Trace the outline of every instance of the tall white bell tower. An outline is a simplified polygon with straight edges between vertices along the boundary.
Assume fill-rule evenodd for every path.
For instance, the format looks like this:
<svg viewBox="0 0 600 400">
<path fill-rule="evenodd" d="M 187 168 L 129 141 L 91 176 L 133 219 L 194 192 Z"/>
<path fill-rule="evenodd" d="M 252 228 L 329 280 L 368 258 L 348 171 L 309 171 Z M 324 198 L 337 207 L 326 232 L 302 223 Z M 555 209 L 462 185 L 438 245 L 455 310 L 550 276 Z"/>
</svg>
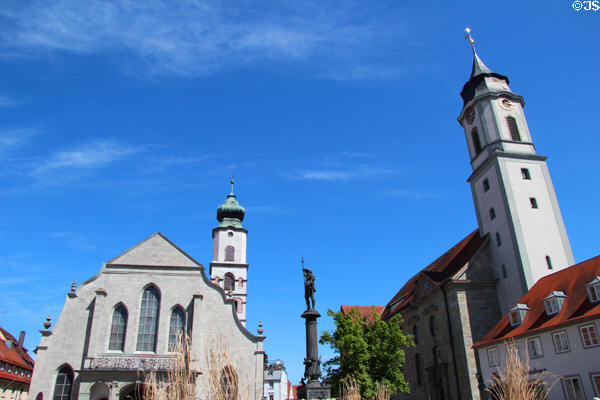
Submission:
<svg viewBox="0 0 600 400">
<path fill-rule="evenodd" d="M 471 76 L 460 93 L 465 103 L 458 120 L 465 132 L 473 172 L 469 178 L 481 236 L 489 234 L 494 269 L 499 282 L 499 299 L 502 314 L 506 313 L 527 290 L 541 277 L 574 264 L 574 259 L 546 162 L 546 157 L 536 152 L 523 110 L 525 103 L 523 97 L 511 91 L 508 78 L 492 71 L 483 63 L 475 51 L 472 38 L 468 35 L 473 51 L 473 64 Z"/>
<path fill-rule="evenodd" d="M 234 181 L 231 180 L 231 191 L 224 203 L 217 208 L 217 218 L 219 225 L 212 230 L 213 244 L 213 254 L 210 269 L 211 280 L 216 283 L 224 289 L 227 297 L 235 300 L 234 306 L 240 321 L 245 326 L 246 321 L 247 277 L 248 265 L 246 261 L 246 243 L 248 231 L 241 226 L 246 211 L 237 201 L 233 189 Z"/>
</svg>

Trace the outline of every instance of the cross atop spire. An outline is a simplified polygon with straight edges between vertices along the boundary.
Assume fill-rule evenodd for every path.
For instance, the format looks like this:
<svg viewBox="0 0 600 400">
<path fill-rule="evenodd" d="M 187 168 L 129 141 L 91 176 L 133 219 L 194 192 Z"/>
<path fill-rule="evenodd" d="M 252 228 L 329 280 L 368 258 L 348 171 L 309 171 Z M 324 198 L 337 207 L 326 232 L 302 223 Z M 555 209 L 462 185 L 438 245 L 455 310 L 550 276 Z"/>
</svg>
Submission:
<svg viewBox="0 0 600 400">
<path fill-rule="evenodd" d="M 465 30 L 467 33 L 468 34 L 464 37 L 469 40 L 469 42 L 473 47 L 474 43 L 474 40 L 470 34 L 471 30 L 468 26 Z"/>
<path fill-rule="evenodd" d="M 465 30 L 468 33 L 465 37 L 469 42 L 472 47 L 473 55 L 473 64 L 471 76 L 471 79 L 479 75 L 484 74 L 490 74 L 494 72 L 491 69 L 487 67 L 479 57 L 475 49 L 474 44 L 474 40 L 471 35 L 471 29 L 467 27 Z"/>
</svg>

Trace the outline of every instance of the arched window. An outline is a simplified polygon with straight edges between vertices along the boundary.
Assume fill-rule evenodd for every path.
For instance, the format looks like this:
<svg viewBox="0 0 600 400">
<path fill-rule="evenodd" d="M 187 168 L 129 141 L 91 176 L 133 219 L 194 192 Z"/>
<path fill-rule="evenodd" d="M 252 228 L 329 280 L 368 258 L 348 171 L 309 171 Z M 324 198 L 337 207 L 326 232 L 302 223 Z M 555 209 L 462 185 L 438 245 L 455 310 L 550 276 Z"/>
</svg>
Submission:
<svg viewBox="0 0 600 400">
<path fill-rule="evenodd" d="M 553 268 L 553 267 L 550 256 L 546 255 L 545 258 L 546 258 L 547 268 L 550 270 L 554 269 Z"/>
<path fill-rule="evenodd" d="M 504 264 L 501 266 L 502 274 L 503 278 L 507 278 L 507 270 L 505 265 Z"/>
<path fill-rule="evenodd" d="M 233 246 L 226 246 L 225 249 L 225 261 L 234 261 L 235 250 Z"/>
<path fill-rule="evenodd" d="M 434 364 L 438 364 L 440 363 L 440 359 L 439 348 L 436 346 L 434 346 L 432 350 L 433 360 Z"/>
<path fill-rule="evenodd" d="M 436 334 L 435 329 L 435 319 L 434 315 L 431 315 L 429 319 L 429 324 L 430 332 L 433 337 L 435 337 Z"/>
<path fill-rule="evenodd" d="M 478 133 L 478 131 L 476 127 L 474 127 L 471 132 L 472 140 L 475 152 L 475 154 L 479 154 L 482 148 L 480 139 Z"/>
<path fill-rule="evenodd" d="M 223 400 L 237 400 L 238 394 L 238 383 L 237 374 L 231 366 L 226 366 L 221 372 L 220 382 L 220 386 L 221 392 L 219 398 Z"/>
<path fill-rule="evenodd" d="M 185 316 L 185 311 L 180 307 L 176 307 L 173 311 L 171 315 L 170 321 L 169 336 L 169 344 L 168 342 L 169 351 L 175 351 L 177 348 L 178 342 L 184 340 Z"/>
<path fill-rule="evenodd" d="M 413 339 L 416 346 L 418 343 L 418 329 L 417 325 L 413 325 L 412 331 L 413 337 Z"/>
<path fill-rule="evenodd" d="M 224 288 L 226 291 L 231 290 L 235 290 L 235 279 L 232 273 L 226 273 L 225 275 L 224 284 Z"/>
<path fill-rule="evenodd" d="M 508 116 L 506 119 L 508 125 L 512 140 L 520 142 L 521 140 L 520 134 L 518 128 L 515 118 Z"/>
<path fill-rule="evenodd" d="M 53 400 L 69 400 L 71 395 L 71 391 L 74 378 L 73 370 L 67 365 L 64 365 L 59 371 L 56 380 L 54 392 Z"/>
<path fill-rule="evenodd" d="M 158 321 L 160 302 L 160 294 L 155 286 L 150 286 L 144 290 L 142 299 L 138 334 L 137 351 L 150 351 L 154 352 L 156 349 L 156 344 L 158 325 Z"/>
<path fill-rule="evenodd" d="M 124 346 L 125 340 L 128 315 L 126 308 L 121 304 L 114 310 L 110 335 L 109 344 L 109 350 L 115 350 L 124 351 Z"/>
</svg>

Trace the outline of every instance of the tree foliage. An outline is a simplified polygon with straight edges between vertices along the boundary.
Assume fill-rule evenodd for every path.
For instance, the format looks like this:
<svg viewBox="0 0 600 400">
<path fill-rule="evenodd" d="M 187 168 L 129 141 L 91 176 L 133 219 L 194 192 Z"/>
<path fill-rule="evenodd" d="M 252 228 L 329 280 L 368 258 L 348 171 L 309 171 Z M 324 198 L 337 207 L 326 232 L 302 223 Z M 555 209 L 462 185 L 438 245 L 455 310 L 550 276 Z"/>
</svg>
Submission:
<svg viewBox="0 0 600 400">
<path fill-rule="evenodd" d="M 404 349 L 412 344 L 412 339 L 403 333 L 400 327 L 402 320 L 399 314 L 386 321 L 382 320 L 373 306 L 374 322 L 367 322 L 357 309 L 353 309 L 345 315 L 340 311 L 328 310 L 328 315 L 333 317 L 336 328 L 334 332 L 324 331 L 320 339 L 321 344 L 327 343 L 334 350 L 335 356 L 323 364 L 326 374 L 326 379 L 331 384 L 334 394 L 339 390 L 341 380 L 353 375 L 360 385 L 362 398 L 370 398 L 375 394 L 377 382 L 382 382 L 394 393 L 399 391 L 408 392 L 409 388 L 402 371 L 405 360 Z"/>
</svg>

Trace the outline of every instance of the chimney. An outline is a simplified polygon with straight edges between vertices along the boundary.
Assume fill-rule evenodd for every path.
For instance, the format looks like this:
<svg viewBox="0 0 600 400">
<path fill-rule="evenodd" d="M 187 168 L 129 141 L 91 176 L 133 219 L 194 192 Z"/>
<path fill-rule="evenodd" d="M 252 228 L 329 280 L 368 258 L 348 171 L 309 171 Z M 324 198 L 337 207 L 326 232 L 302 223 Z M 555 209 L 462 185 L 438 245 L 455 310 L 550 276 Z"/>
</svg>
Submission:
<svg viewBox="0 0 600 400">
<path fill-rule="evenodd" d="M 23 347 L 25 336 L 25 331 L 20 331 L 19 339 L 18 340 L 18 344 L 20 348 L 24 348 Z"/>
</svg>

